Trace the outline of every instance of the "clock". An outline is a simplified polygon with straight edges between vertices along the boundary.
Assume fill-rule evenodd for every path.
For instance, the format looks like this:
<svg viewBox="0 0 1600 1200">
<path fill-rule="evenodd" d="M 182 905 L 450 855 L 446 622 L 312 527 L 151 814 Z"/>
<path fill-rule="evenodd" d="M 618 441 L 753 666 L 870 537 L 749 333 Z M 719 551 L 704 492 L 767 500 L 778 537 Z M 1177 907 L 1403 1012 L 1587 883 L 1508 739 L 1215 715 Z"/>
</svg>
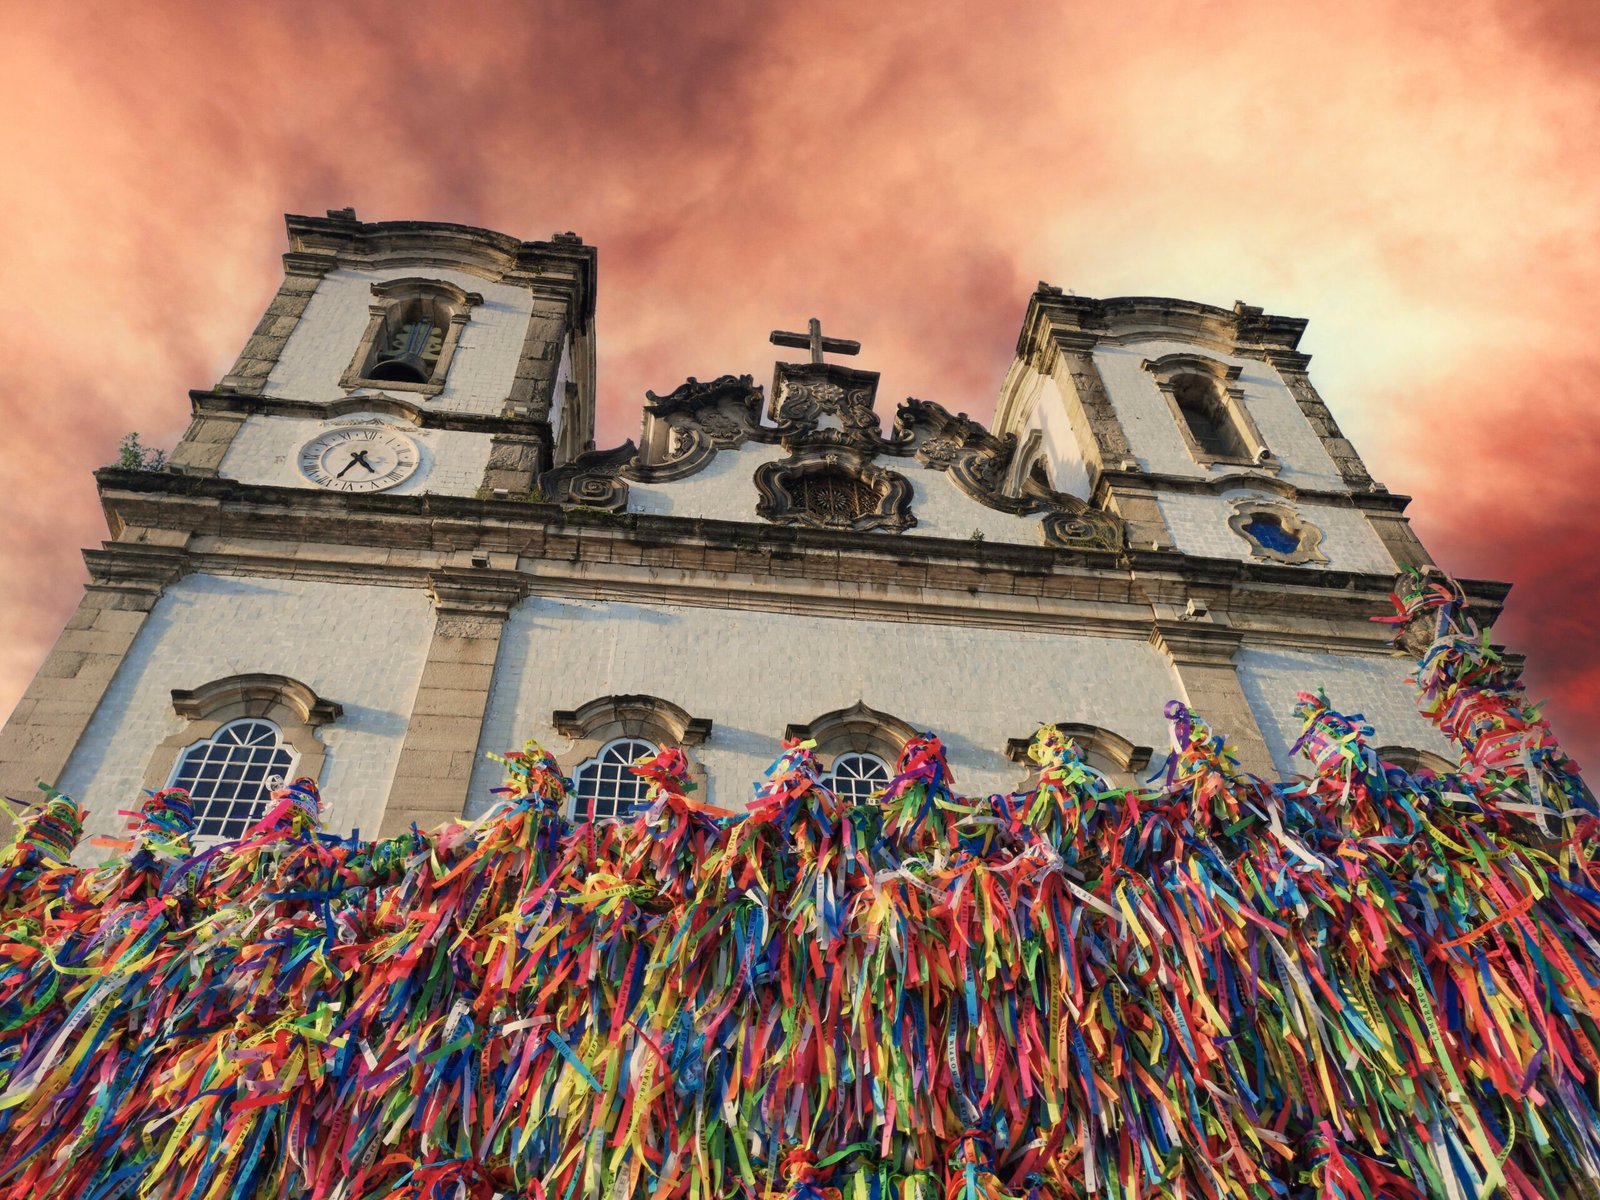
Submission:
<svg viewBox="0 0 1600 1200">
<path fill-rule="evenodd" d="M 419 467 L 420 455 L 415 442 L 393 430 L 377 426 L 336 428 L 318 435 L 304 444 L 298 453 L 298 464 L 303 475 L 314 484 L 328 490 L 344 492 L 377 492 L 397 486 L 411 477 Z"/>
</svg>

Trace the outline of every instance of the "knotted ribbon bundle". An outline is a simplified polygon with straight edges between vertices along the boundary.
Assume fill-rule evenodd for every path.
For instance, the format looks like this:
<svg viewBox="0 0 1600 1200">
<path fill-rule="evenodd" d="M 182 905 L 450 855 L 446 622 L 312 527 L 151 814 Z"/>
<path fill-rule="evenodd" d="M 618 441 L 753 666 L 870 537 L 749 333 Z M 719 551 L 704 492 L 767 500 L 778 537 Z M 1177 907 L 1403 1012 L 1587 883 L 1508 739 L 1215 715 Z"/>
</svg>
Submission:
<svg viewBox="0 0 1600 1200">
<path fill-rule="evenodd" d="M 1458 770 L 1412 774 L 1380 759 L 1367 721 L 1308 691 L 1297 704 L 1310 775 L 1278 783 L 1248 774 L 1224 735 L 1183 704 L 1168 706 L 1173 748 L 1152 786 L 1112 786 L 1058 729 L 1041 730 L 1029 752 L 1038 776 L 1008 796 L 962 797 L 935 735 L 912 738 L 880 796 L 842 805 L 809 743 L 789 742 L 741 814 L 694 799 L 688 760 L 672 748 L 634 766 L 649 794 L 630 822 L 572 822 L 570 780 L 536 743 L 504 756 L 508 779 L 484 819 L 371 843 L 323 832 L 316 785 L 296 780 L 243 839 L 195 850 L 189 798 L 171 791 L 148 797 L 118 858 L 93 868 L 70 865 L 83 814 L 53 793 L 0 862 L 0 1197 L 394 1200 L 782 1198 L 789 1200 L 1390 1200 L 1593 1195 L 1600 1179 L 1600 900 L 1593 801 L 1450 584 L 1423 580 L 1397 602 L 1399 624 L 1431 630 L 1418 667 L 1424 709 L 1462 750 Z"/>
</svg>

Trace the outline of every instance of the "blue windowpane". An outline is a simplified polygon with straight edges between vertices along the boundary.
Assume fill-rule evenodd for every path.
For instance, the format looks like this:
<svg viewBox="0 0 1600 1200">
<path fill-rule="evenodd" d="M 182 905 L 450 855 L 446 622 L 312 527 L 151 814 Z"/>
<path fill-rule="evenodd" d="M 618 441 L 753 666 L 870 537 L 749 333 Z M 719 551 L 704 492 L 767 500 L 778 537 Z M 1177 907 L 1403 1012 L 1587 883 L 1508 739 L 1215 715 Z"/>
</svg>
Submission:
<svg viewBox="0 0 1600 1200">
<path fill-rule="evenodd" d="M 1248 536 L 1263 548 L 1276 553 L 1288 555 L 1300 550 L 1300 538 L 1286 529 L 1278 517 L 1267 514 L 1258 514 L 1244 524 L 1243 529 Z"/>
</svg>

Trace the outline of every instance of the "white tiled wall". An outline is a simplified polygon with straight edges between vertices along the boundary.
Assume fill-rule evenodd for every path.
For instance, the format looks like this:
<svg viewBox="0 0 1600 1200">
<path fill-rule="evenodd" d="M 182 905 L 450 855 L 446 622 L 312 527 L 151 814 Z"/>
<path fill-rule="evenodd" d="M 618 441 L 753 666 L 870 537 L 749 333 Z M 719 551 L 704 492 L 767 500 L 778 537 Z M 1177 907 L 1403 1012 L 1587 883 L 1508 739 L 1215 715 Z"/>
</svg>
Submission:
<svg viewBox="0 0 1600 1200">
<path fill-rule="evenodd" d="M 930 727 L 945 740 L 958 788 L 972 795 L 1011 790 L 1023 777 L 1022 767 L 1004 758 L 1005 743 L 1051 721 L 1088 721 L 1163 753 L 1168 740 L 1162 706 L 1181 692 L 1162 653 L 1143 641 L 746 611 L 531 598 L 514 610 L 504 632 L 468 804 L 469 814 L 485 809 L 502 769 L 481 754 L 519 747 L 531 735 L 558 754 L 571 746 L 550 728 L 551 714 L 608 694 L 652 694 L 714 724 L 709 741 L 693 750 L 710 775 L 710 801 L 741 810 L 756 780 L 778 754 L 784 728 L 860 702 L 919 727 Z"/>
<path fill-rule="evenodd" d="M 462 332 L 441 393 L 426 400 L 430 408 L 498 416 L 511 391 L 532 308 L 531 295 L 526 289 L 489 282 L 467 272 L 411 267 L 364 271 L 342 268 L 329 272 L 320 282 L 267 381 L 264 395 L 314 401 L 335 401 L 349 394 L 338 383 L 352 362 L 369 322 L 373 283 L 415 276 L 446 281 L 484 296 L 484 303 L 474 307 Z M 397 389 L 395 394 L 415 399 L 416 394 Z"/>
<path fill-rule="evenodd" d="M 63 773 L 59 787 L 91 810 L 83 845 L 94 835 L 120 835 L 128 823 L 116 810 L 138 808 L 145 768 L 160 743 L 189 724 L 174 712 L 170 693 L 241 673 L 266 672 L 288 675 L 343 706 L 343 717 L 319 730 L 328 752 L 319 786 L 329 802 L 325 826 L 342 833 L 358 827 L 370 837 L 377 829 L 431 639 L 434 620 L 431 601 L 423 590 L 275 579 L 192 575 L 171 585 L 148 617 Z"/>
<path fill-rule="evenodd" d="M 299 470 L 297 456 L 305 442 L 329 429 L 374 419 L 374 415 L 353 413 L 326 421 L 277 416 L 252 415 L 243 422 L 219 468 L 220 476 L 248 483 L 305 488 L 316 487 Z M 463 431 L 417 428 L 408 422 L 377 417 L 419 447 L 419 468 L 407 481 L 385 491 L 395 494 L 422 493 L 469 496 L 482 486 L 492 441 L 490 435 Z"/>
</svg>

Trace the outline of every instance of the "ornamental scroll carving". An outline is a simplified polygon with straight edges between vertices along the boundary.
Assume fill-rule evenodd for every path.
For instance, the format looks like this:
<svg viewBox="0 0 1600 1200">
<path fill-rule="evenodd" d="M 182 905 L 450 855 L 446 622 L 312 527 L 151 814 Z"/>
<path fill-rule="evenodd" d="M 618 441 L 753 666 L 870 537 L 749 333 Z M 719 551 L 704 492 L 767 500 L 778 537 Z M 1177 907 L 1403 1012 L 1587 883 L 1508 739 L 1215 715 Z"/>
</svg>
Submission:
<svg viewBox="0 0 1600 1200">
<path fill-rule="evenodd" d="M 1040 463 L 1017 460 L 1031 451 L 1020 447 L 1014 435 L 998 437 L 964 414 L 952 414 L 940 404 L 911 398 L 899 407 L 895 422 L 894 444 L 930 468 L 945 471 L 960 490 L 981 505 L 1020 516 L 1044 513 L 1041 528 L 1045 544 L 1065 549 L 1117 552 L 1125 545 L 1124 523 L 1115 514 L 1094 508 L 1081 498 L 1052 490 Z"/>
<path fill-rule="evenodd" d="M 580 455 L 570 463 L 547 472 L 541 478 L 541 490 L 546 500 L 557 504 L 602 509 L 615 512 L 625 511 L 629 486 L 622 472 L 635 458 L 635 444 L 630 440 L 618 447 L 602 451 L 589 451 Z"/>
<path fill-rule="evenodd" d="M 777 440 L 778 431 L 762 424 L 763 391 L 748 375 L 726 375 L 704 383 L 692 377 L 666 396 L 646 392 L 644 446 L 636 460 L 627 466 L 626 475 L 641 482 L 665 482 L 689 477 L 706 468 L 719 450 L 736 449 L 749 441 L 770 442 Z"/>
</svg>

